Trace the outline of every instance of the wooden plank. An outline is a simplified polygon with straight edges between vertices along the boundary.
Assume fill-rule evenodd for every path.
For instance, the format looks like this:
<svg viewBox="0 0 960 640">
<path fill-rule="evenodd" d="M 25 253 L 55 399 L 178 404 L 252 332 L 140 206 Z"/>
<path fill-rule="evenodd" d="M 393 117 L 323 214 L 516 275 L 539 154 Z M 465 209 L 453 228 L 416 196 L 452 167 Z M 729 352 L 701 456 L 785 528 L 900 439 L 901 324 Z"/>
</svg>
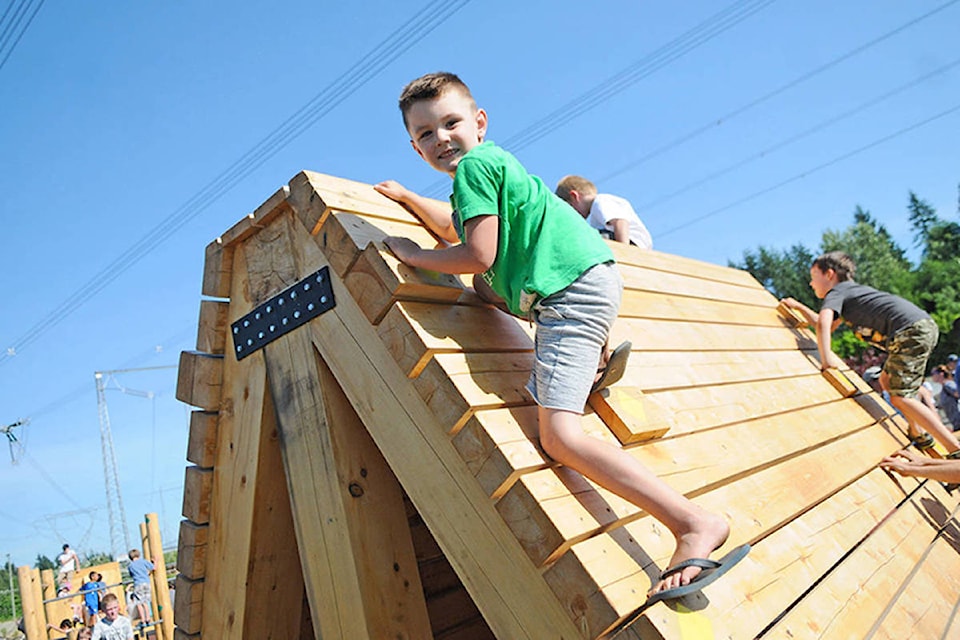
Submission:
<svg viewBox="0 0 960 640">
<path fill-rule="evenodd" d="M 751 288 L 757 288 L 761 286 L 747 271 L 710 263 L 674 254 L 665 253 L 654 250 L 644 250 L 637 247 L 612 241 L 608 241 L 618 264 L 629 265 L 658 270 L 674 274 L 681 274 L 707 280 L 738 285 Z"/>
<path fill-rule="evenodd" d="M 402 222 L 416 222 L 417 218 L 397 203 L 377 192 L 372 185 L 309 171 L 302 171 L 289 182 L 292 203 L 302 223 L 311 235 L 315 235 L 331 210 L 363 214 L 369 216 Z"/>
<path fill-rule="evenodd" d="M 626 317 L 726 324 L 753 326 L 764 326 L 782 328 L 789 326 L 775 310 L 768 306 L 755 306 L 721 300 L 715 300 L 677 295 L 670 291 L 659 292 L 631 289 L 625 289 L 619 312 L 619 317 Z"/>
<path fill-rule="evenodd" d="M 324 638 L 424 637 L 429 634 L 429 621 L 399 485 L 329 370 L 318 360 L 307 331 L 295 331 L 266 346 L 266 359 L 269 381 L 276 402 L 286 474 L 294 507 L 294 520 L 314 626 Z"/>
<path fill-rule="evenodd" d="M 620 385 L 604 389 L 600 392 L 591 394 L 588 400 L 590 406 L 613 433 L 622 444 L 631 444 L 660 437 L 667 433 L 674 423 L 673 412 L 668 410 L 657 401 L 654 396 L 646 395 L 637 387 Z"/>
<path fill-rule="evenodd" d="M 843 397 L 850 397 L 858 393 L 858 389 L 844 373 L 845 372 L 832 368 L 821 371 L 823 376 Z"/>
<path fill-rule="evenodd" d="M 353 297 L 371 323 L 378 324 L 394 303 L 399 300 L 415 300 L 453 304 L 458 300 L 463 292 L 463 286 L 455 276 L 410 267 L 400 262 L 380 245 L 370 245 L 360 254 L 344 278 L 344 282 Z"/>
<path fill-rule="evenodd" d="M 786 328 L 766 327 L 754 327 L 745 332 L 742 327 L 721 324 L 709 325 L 700 323 L 654 320 L 639 318 L 618 318 L 613 327 L 609 339 L 611 344 L 618 344 L 625 340 L 632 340 L 634 350 L 694 352 L 742 350 L 747 351 L 807 349 L 815 347 L 815 342 L 807 336 L 798 334 Z"/>
<path fill-rule="evenodd" d="M 309 325 L 314 343 L 418 510 L 424 517 L 496 636 L 514 639 L 542 637 L 543 628 L 550 629 L 556 638 L 580 638 L 564 610 L 557 605 L 534 567 L 524 559 L 522 553 L 423 402 L 346 291 L 339 277 L 331 277 L 338 307 L 314 319 Z M 325 264 L 319 250 L 311 251 L 311 243 L 295 240 L 289 251 L 303 251 L 301 273 L 310 273 Z"/>
<path fill-rule="evenodd" d="M 201 525 L 189 520 L 181 520 L 178 539 L 177 568 L 179 573 L 192 580 L 197 580 L 204 577 L 209 529 L 209 525 Z"/>
<path fill-rule="evenodd" d="M 173 640 L 174 621 L 173 616 L 174 612 L 170 597 L 168 586 L 166 568 L 163 555 L 163 547 L 157 513 L 150 513 L 145 515 L 146 534 L 150 550 L 150 556 L 157 560 L 152 575 L 154 594 L 151 605 L 155 607 L 157 616 L 152 619 L 161 621 L 158 629 L 163 640 Z"/>
<path fill-rule="evenodd" d="M 937 532 L 937 525 L 928 516 L 924 501 L 934 502 L 930 493 L 921 489 L 887 519 L 834 570 L 781 619 L 770 628 L 771 637 L 783 637 L 789 635 L 796 637 L 864 637 L 884 612 L 890 601 L 890 596 L 897 592 L 918 562 Z"/>
<path fill-rule="evenodd" d="M 731 537 L 717 555 L 745 541 L 760 539 L 807 511 L 810 507 L 830 498 L 838 490 L 873 470 L 878 459 L 895 448 L 895 442 L 877 429 L 859 430 L 838 440 L 761 470 L 693 497 L 694 501 L 708 509 L 723 514 L 732 524 Z M 607 608 L 607 616 L 585 620 L 592 633 L 598 634 L 626 620 L 642 602 L 653 577 L 668 560 L 673 550 L 674 542 L 669 532 L 652 518 L 646 517 L 604 535 L 591 537 L 571 547 L 544 575 L 566 606 L 585 599 L 591 602 L 598 601 L 596 612 Z M 570 588 L 570 583 L 581 584 L 589 577 L 595 582 L 596 590 L 585 592 Z M 732 569 L 730 576 L 747 573 L 751 564 Z"/>
<path fill-rule="evenodd" d="M 219 416 L 218 412 L 202 411 L 192 411 L 190 418 L 190 425 L 186 458 L 195 465 L 206 468 L 210 468 L 214 465 L 217 443 L 217 428 Z"/>
<path fill-rule="evenodd" d="M 228 303 L 224 301 L 202 300 L 200 304 L 200 309 L 198 325 L 197 350 L 201 352 L 220 355 L 224 353 L 228 331 L 228 324 L 227 320 L 229 307 Z"/>
<path fill-rule="evenodd" d="M 245 605 L 241 638 L 297 638 L 301 633 L 304 580 L 300 567 L 299 554 L 294 527 L 291 502 L 283 463 L 275 409 L 271 397 L 268 393 L 264 400 L 263 420 L 261 426 L 260 456 L 257 471 L 254 502 L 251 524 L 249 557 L 247 561 Z"/>
<path fill-rule="evenodd" d="M 896 597 L 880 620 L 875 625 L 877 638 L 943 638 L 950 637 L 948 630 L 958 602 L 957 595 L 960 591 L 960 553 L 958 553 L 956 536 L 957 528 L 956 519 L 941 523 L 941 530 L 909 577 L 901 586 Z M 931 597 L 932 594 L 943 594 L 944 597 Z M 946 532 L 943 527 L 950 527 Z"/>
<path fill-rule="evenodd" d="M 246 613 L 248 563 L 250 559 L 259 461 L 264 434 L 261 429 L 265 414 L 266 375 L 262 352 L 254 352 L 239 362 L 232 356 L 224 358 L 224 402 L 219 416 L 213 493 L 206 559 L 206 587 L 204 591 L 203 634 L 207 637 L 241 637 Z M 275 221 L 266 228 L 234 246 L 233 279 L 229 318 L 231 322 L 247 313 L 257 305 L 296 281 L 284 258 L 262 249 L 277 234 Z M 269 282 L 265 277 L 248 284 L 250 273 L 268 274 Z"/>
<path fill-rule="evenodd" d="M 797 310 L 787 306 L 781 301 L 777 306 L 777 312 L 784 318 L 791 323 L 791 325 L 797 328 L 809 326 L 806 317 Z"/>
<path fill-rule="evenodd" d="M 727 484 L 739 479 L 742 474 L 769 464 L 776 457 L 795 454 L 826 440 L 870 427 L 872 419 L 860 412 L 855 403 L 847 402 L 804 409 L 790 419 L 782 415 L 772 419 L 756 420 L 700 434 L 696 437 L 664 439 L 630 449 L 630 453 L 649 469 L 669 482 L 675 489 L 684 493 Z M 622 526 L 642 516 L 643 512 L 636 506 L 564 468 L 552 468 L 523 474 L 496 506 L 536 565 L 553 561 L 577 542 L 616 526 Z M 887 445 L 887 452 L 895 449 L 898 442 L 883 432 L 880 436 Z M 759 441 L 761 432 L 764 446 L 736 447 L 736 443 Z M 803 429 L 791 429 L 790 424 L 803 425 Z"/>
<path fill-rule="evenodd" d="M 199 634 L 201 630 L 203 605 L 204 580 L 192 580 L 183 574 L 179 574 L 176 578 L 175 587 L 175 603 L 174 622 L 180 632 L 187 634 Z"/>
<path fill-rule="evenodd" d="M 223 356 L 195 351 L 183 351 L 180 355 L 176 394 L 176 398 L 184 403 L 210 411 L 215 411 L 219 409 L 223 376 Z"/>
<path fill-rule="evenodd" d="M 414 302 L 400 302 L 392 307 L 377 328 L 377 333 L 406 375 L 412 378 L 418 376 L 431 359 L 438 353 L 505 352 L 531 351 L 533 347 L 532 337 L 522 329 L 518 320 L 491 307 L 456 306 Z"/>
<path fill-rule="evenodd" d="M 207 245 L 205 252 L 205 261 L 202 285 L 202 294 L 219 298 L 229 298 L 232 279 L 234 245 L 256 233 L 261 226 L 265 225 L 273 218 L 290 208 L 286 202 L 289 192 L 288 187 L 283 186 L 254 211 L 238 222 L 225 233 Z"/>
<path fill-rule="evenodd" d="M 768 308 L 772 311 L 776 308 L 777 300 L 770 293 L 758 285 L 742 286 L 720 282 L 704 280 L 698 277 L 680 274 L 673 271 L 652 270 L 621 264 L 620 271 L 623 278 L 625 290 L 633 290 L 665 293 L 676 296 L 722 301 Z"/>
<path fill-rule="evenodd" d="M 476 412 L 488 409 L 532 405 L 533 401 L 525 387 L 529 379 L 533 361 L 533 352 L 495 354 L 436 354 L 415 380 L 415 386 L 440 423 L 446 426 L 449 433 L 456 434 Z M 451 363 L 455 367 L 463 363 L 468 363 L 468 371 L 453 374 L 446 366 Z"/>
<path fill-rule="evenodd" d="M 364 249 L 372 243 L 382 247 L 382 242 L 388 235 L 407 237 L 426 248 L 433 248 L 436 244 L 436 239 L 415 219 L 400 221 L 392 220 L 336 211 L 332 211 L 326 217 L 321 231 L 315 235 L 317 243 L 323 251 L 331 267 L 342 277 L 346 274 Z"/>
<path fill-rule="evenodd" d="M 182 516 L 198 524 L 205 524 L 209 522 L 214 478 L 213 470 L 194 466 L 187 466 L 185 472 Z"/>
</svg>

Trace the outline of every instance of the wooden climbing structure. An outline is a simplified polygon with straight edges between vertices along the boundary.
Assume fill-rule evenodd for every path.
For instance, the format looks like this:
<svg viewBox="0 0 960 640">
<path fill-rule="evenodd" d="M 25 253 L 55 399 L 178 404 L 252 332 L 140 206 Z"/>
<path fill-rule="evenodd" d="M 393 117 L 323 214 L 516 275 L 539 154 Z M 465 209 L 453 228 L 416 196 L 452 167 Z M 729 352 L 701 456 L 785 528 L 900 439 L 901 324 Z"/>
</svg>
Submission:
<svg viewBox="0 0 960 640">
<path fill-rule="evenodd" d="M 83 605 L 84 593 L 79 590 L 91 572 L 95 571 L 101 574 L 103 583 L 107 586 L 104 593 L 111 593 L 119 599 L 121 615 L 130 617 L 133 612 L 127 610 L 127 599 L 120 565 L 116 561 L 85 567 L 72 572 L 65 578 L 69 584 L 67 592 L 59 595 L 52 569 L 41 570 L 27 566 L 18 567 L 18 580 L 22 606 L 24 627 L 27 640 L 57 640 L 65 636 L 62 632 L 49 628 L 48 625 L 58 626 L 62 620 L 83 621 Z M 162 541 L 156 512 L 145 515 L 144 522 L 139 524 L 143 558 L 161 558 L 151 575 L 151 624 L 141 628 L 144 640 L 148 635 L 151 640 L 172 640 L 174 636 L 173 606 L 170 600 L 166 569 L 163 560 Z M 65 587 L 62 581 L 59 587 Z"/>
<path fill-rule="evenodd" d="M 409 269 L 383 249 L 385 235 L 404 235 L 430 246 L 436 241 L 410 213 L 363 184 L 304 171 L 206 248 L 196 351 L 182 353 L 177 397 L 198 409 L 192 414 L 179 552 L 175 618 L 178 638 L 526 639 L 955 637 L 960 575 L 956 499 L 935 482 L 890 477 L 875 464 L 907 443 L 905 423 L 852 372 L 822 376 L 812 335 L 746 272 L 614 244 L 627 289 L 611 341 L 632 340 L 634 350 L 622 382 L 592 400 L 583 424 L 590 433 L 625 449 L 681 492 L 731 521 L 732 535 L 718 554 L 749 541 L 752 554 L 699 595 L 641 610 L 648 587 L 669 560 L 674 544 L 668 531 L 643 511 L 546 458 L 538 444 L 535 408 L 523 388 L 531 366 L 532 328 L 483 304 L 455 277 Z"/>
</svg>

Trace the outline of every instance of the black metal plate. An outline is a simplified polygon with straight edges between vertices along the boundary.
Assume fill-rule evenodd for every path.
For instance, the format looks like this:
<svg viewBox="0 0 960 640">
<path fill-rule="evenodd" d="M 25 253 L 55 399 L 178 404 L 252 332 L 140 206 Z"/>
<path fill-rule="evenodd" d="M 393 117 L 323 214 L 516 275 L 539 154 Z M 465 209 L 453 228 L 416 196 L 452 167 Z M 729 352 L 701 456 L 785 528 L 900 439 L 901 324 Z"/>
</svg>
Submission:
<svg viewBox="0 0 960 640">
<path fill-rule="evenodd" d="M 296 328 L 336 306 L 329 276 L 329 270 L 326 266 L 263 303 L 231 325 L 236 357 L 240 360 Z"/>
</svg>

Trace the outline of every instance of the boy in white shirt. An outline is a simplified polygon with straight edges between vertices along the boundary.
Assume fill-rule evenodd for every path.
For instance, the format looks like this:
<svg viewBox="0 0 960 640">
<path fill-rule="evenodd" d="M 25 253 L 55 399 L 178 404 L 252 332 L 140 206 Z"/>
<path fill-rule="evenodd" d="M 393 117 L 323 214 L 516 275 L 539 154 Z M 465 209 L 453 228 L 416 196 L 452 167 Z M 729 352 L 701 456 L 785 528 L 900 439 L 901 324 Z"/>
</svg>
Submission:
<svg viewBox="0 0 960 640">
<path fill-rule="evenodd" d="M 558 183 L 555 194 L 573 207 L 588 223 L 593 228 L 599 231 L 604 236 L 619 242 L 632 244 L 645 249 L 653 249 L 653 244 L 651 235 L 627 199 L 608 194 L 599 194 L 595 185 L 590 181 L 580 176 L 568 175 Z"/>
</svg>

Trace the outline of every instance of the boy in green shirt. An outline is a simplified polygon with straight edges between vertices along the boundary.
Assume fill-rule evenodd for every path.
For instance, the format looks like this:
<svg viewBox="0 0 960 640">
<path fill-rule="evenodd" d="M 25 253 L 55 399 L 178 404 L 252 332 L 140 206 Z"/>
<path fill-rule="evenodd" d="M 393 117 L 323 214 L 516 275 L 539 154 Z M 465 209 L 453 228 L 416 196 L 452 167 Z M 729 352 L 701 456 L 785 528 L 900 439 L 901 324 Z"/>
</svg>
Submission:
<svg viewBox="0 0 960 640">
<path fill-rule="evenodd" d="M 718 563 L 705 558 L 726 541 L 730 529 L 724 518 L 704 510 L 668 486 L 624 450 L 584 434 L 580 418 L 590 391 L 613 384 L 623 373 L 629 342 L 608 355 L 605 344 L 622 296 L 622 283 L 610 249 L 576 212 L 549 191 L 539 178 L 529 175 L 513 156 L 485 139 L 488 114 L 477 106 L 468 88 L 455 74 L 433 73 L 414 80 L 403 90 L 399 104 L 414 150 L 432 167 L 453 177 L 452 214 L 449 208 L 415 194 L 392 180 L 375 186 L 382 194 L 407 206 L 448 246 L 425 250 L 407 238 L 390 237 L 384 242 L 401 261 L 415 267 L 448 273 L 473 273 L 478 294 L 491 301 L 500 301 L 509 312 L 536 322 L 535 365 L 527 388 L 538 405 L 540 446 L 549 456 L 646 510 L 670 529 L 678 543 L 669 568 L 652 588 L 648 602 L 685 595 L 703 588 L 744 557 L 750 546 L 744 545 Z"/>
</svg>

